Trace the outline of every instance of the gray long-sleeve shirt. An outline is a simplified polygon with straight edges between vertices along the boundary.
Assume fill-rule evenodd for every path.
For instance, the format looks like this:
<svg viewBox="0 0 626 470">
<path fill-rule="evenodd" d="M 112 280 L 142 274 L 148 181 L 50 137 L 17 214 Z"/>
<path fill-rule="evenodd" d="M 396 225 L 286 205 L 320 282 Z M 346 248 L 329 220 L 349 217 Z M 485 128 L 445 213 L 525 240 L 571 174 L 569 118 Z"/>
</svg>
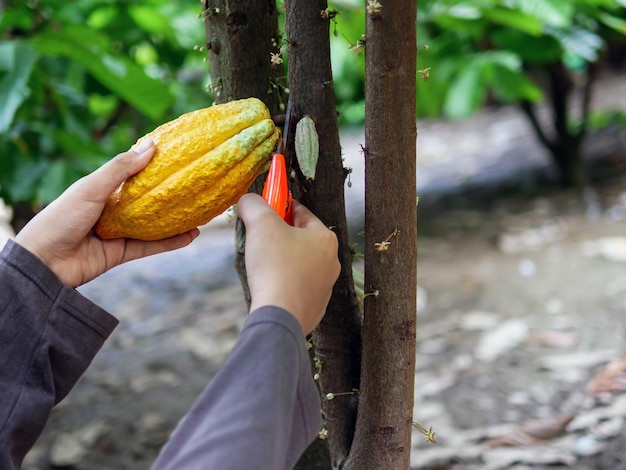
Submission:
<svg viewBox="0 0 626 470">
<path fill-rule="evenodd" d="M 263 307 L 252 313 L 247 319 L 231 355 L 179 425 L 154 465 L 154 470 L 169 469 L 291 469 L 320 428 L 320 399 L 312 377 L 304 339 L 299 323 L 291 314 L 277 307 Z M 24 457 L 41 433 L 53 407 L 67 395 L 117 324 L 116 319 L 74 290 L 65 285 L 35 256 L 10 240 L 0 254 L 0 470 L 18 469 Z"/>
</svg>

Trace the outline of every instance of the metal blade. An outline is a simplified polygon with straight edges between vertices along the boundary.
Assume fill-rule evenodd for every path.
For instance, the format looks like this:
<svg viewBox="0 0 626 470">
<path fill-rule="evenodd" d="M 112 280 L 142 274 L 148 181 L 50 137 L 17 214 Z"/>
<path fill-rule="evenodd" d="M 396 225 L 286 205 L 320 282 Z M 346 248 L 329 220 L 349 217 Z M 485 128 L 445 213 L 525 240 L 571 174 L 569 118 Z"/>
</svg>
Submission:
<svg viewBox="0 0 626 470">
<path fill-rule="evenodd" d="M 291 97 L 288 98 L 285 119 L 283 130 L 283 134 L 280 141 L 277 149 L 278 153 L 285 155 L 288 145 L 288 140 L 292 126 L 292 110 Z"/>
</svg>

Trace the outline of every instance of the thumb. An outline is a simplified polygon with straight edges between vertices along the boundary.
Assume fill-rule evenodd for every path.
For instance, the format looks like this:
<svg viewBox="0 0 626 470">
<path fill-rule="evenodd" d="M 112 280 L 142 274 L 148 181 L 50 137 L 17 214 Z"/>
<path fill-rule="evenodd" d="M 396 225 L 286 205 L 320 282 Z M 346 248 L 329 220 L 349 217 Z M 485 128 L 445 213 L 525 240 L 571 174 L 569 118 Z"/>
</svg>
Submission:
<svg viewBox="0 0 626 470">
<path fill-rule="evenodd" d="M 248 227 L 267 217 L 276 217 L 277 220 L 281 220 L 278 215 L 260 195 L 253 193 L 247 193 L 241 197 L 237 204 L 237 214 L 242 220 L 247 228 Z"/>
<path fill-rule="evenodd" d="M 329 228 L 323 224 L 321 220 L 306 207 L 302 204 L 295 200 L 291 203 L 293 204 L 292 211 L 293 211 L 294 227 L 310 229 L 314 229 Z"/>
<path fill-rule="evenodd" d="M 154 153 L 154 143 L 152 138 L 148 137 L 141 140 L 139 144 L 136 148 L 123 153 L 119 154 L 92 173 L 83 178 L 77 182 L 78 187 L 76 193 L 82 200 L 90 202 L 103 203 L 112 192 L 123 182 L 131 176 L 139 172 L 145 167 L 152 157 Z"/>
</svg>

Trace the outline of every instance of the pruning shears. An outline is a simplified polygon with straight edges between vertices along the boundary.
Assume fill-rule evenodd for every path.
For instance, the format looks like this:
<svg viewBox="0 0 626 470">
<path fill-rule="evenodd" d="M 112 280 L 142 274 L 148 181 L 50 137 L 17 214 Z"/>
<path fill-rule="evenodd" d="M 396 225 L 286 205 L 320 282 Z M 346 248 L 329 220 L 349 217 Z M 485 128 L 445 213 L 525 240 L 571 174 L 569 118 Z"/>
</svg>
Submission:
<svg viewBox="0 0 626 470">
<path fill-rule="evenodd" d="M 292 194 L 288 187 L 287 162 L 285 155 L 287 147 L 287 140 L 291 124 L 291 100 L 288 100 L 283 133 L 277 145 L 277 150 L 273 153 L 269 171 L 262 193 L 262 196 L 266 201 L 286 223 L 293 226 L 292 205 Z"/>
</svg>

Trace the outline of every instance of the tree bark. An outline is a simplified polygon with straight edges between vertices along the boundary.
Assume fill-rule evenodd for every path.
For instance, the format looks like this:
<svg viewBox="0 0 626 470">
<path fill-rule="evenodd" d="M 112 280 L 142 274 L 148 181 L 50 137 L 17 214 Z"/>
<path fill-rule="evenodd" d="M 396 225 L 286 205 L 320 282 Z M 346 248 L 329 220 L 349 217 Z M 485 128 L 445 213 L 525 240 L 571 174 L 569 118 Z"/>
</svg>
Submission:
<svg viewBox="0 0 626 470">
<path fill-rule="evenodd" d="M 365 184 L 365 290 L 362 368 L 356 434 L 346 469 L 380 468 L 389 469 L 409 469 L 410 460 L 415 363 L 416 323 L 416 261 L 417 255 L 415 83 L 416 77 L 416 28 L 417 0 L 399 0 L 391 3 L 368 2 L 365 53 L 366 57 Z"/>
<path fill-rule="evenodd" d="M 320 149 L 315 181 L 308 181 L 298 172 L 298 198 L 338 235 L 339 253 L 342 269 L 324 318 L 314 333 L 315 354 L 322 362 L 320 381 L 322 395 L 350 392 L 359 387 L 361 348 L 360 330 L 361 326 L 361 316 L 355 292 L 352 274 L 352 255 L 349 242 L 345 210 L 344 189 L 345 172 L 342 161 L 331 69 L 329 30 L 331 21 L 320 14 L 328 7 L 326 0 L 287 0 L 285 4 L 286 10 L 286 40 L 288 45 L 289 67 L 289 87 L 291 91 L 292 108 L 296 121 L 307 114 L 314 119 L 319 137 Z M 358 401 L 358 394 L 337 395 L 333 400 L 324 400 L 323 405 L 333 468 L 339 468 L 347 456 L 352 444 Z"/>
<path fill-rule="evenodd" d="M 213 94 L 216 102 L 221 103 L 237 99 L 252 97 L 258 98 L 266 104 L 273 115 L 279 112 L 280 94 L 276 93 L 272 85 L 278 83 L 284 72 L 282 67 L 273 66 L 270 60 L 270 52 L 277 49 L 272 42 L 280 43 L 278 28 L 278 15 L 275 0 L 203 0 L 203 13 Z"/>
</svg>

